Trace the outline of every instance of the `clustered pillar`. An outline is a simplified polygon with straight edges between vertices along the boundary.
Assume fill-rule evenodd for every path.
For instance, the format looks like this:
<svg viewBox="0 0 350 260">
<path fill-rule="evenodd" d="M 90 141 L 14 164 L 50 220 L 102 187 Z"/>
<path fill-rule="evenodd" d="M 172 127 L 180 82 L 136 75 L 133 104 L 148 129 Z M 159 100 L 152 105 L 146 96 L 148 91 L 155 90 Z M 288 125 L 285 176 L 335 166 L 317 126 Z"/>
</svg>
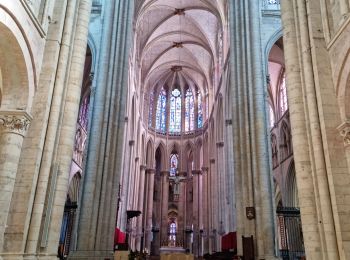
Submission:
<svg viewBox="0 0 350 260">
<path fill-rule="evenodd" d="M 0 188 L 1 192 L 0 205 L 1 209 L 0 214 L 0 248 L 2 248 L 5 229 L 6 228 L 7 218 L 9 211 L 11 199 L 15 183 L 16 175 L 22 147 L 23 140 L 31 120 L 31 116 L 27 113 L 23 111 L 0 111 Z"/>
<path fill-rule="evenodd" d="M 152 231 L 152 223 L 153 203 L 154 183 L 154 181 L 155 169 L 147 169 L 146 171 L 147 187 L 146 191 L 147 191 L 146 197 L 146 201 L 145 214 L 146 212 L 145 219 L 145 226 L 144 230 L 145 244 L 145 249 L 149 252 L 151 251 Z"/>
</svg>

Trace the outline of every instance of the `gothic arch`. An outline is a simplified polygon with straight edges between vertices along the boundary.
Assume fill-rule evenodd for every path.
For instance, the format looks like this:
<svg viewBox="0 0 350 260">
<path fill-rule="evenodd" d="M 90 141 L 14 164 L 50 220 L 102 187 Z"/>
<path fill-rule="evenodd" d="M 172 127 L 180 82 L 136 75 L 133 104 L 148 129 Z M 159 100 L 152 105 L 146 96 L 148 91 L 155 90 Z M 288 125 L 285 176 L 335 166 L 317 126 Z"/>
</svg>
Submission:
<svg viewBox="0 0 350 260">
<path fill-rule="evenodd" d="M 203 142 L 201 138 L 198 138 L 196 141 L 195 145 L 196 149 L 195 158 L 195 168 L 197 169 L 201 169 L 201 167 L 203 167 L 204 160 L 203 151 Z"/>
<path fill-rule="evenodd" d="M 269 59 L 269 55 L 273 46 L 277 41 L 283 37 L 283 28 L 279 28 L 270 38 L 266 45 L 265 50 L 265 57 L 266 61 L 270 60 Z M 266 71 L 268 71 L 268 63 L 267 61 L 266 64 Z"/>
<path fill-rule="evenodd" d="M 0 88 L 0 105 L 2 110 L 25 110 L 29 112 L 31 111 L 32 104 L 35 91 L 36 81 L 36 71 L 34 59 L 31 49 L 22 27 L 20 27 L 19 22 L 13 19 L 12 14 L 9 13 L 0 5 Z"/>
<path fill-rule="evenodd" d="M 287 122 L 284 120 L 283 119 L 280 130 L 280 138 L 279 143 L 281 159 L 285 159 L 292 154 L 292 147 L 291 132 Z"/>
<path fill-rule="evenodd" d="M 75 173 L 70 182 L 68 191 L 68 195 L 72 203 L 77 203 L 79 200 L 79 190 L 81 178 L 81 174 L 82 173 L 79 172 Z"/>
<path fill-rule="evenodd" d="M 168 161 L 170 160 L 167 160 L 168 156 L 167 152 L 165 147 L 166 147 L 164 143 L 162 142 L 164 141 L 160 141 L 157 146 L 157 147 L 156 151 L 157 150 L 159 149 L 161 158 L 161 170 L 165 170 L 167 169 L 169 164 Z"/>
<path fill-rule="evenodd" d="M 291 161 L 291 162 L 288 169 L 285 184 L 285 201 L 284 199 L 285 206 L 292 207 L 297 207 L 299 206 L 298 197 L 297 187 L 294 162 L 295 161 Z"/>
<path fill-rule="evenodd" d="M 146 165 L 146 157 L 144 156 L 142 156 L 146 154 L 145 143 L 145 135 L 146 134 L 142 133 L 141 141 L 140 152 L 142 163 L 144 165 Z"/>
<path fill-rule="evenodd" d="M 339 104 L 339 107 L 341 115 L 343 121 L 348 120 L 350 117 L 350 102 L 349 104 L 350 96 L 350 48 L 346 53 L 345 57 L 341 66 L 338 78 L 335 86 Z"/>
<path fill-rule="evenodd" d="M 152 168 L 152 170 L 155 165 L 154 162 L 155 153 L 154 148 L 154 144 L 152 140 L 150 138 L 147 144 L 146 153 L 146 164 L 148 169 Z"/>
</svg>

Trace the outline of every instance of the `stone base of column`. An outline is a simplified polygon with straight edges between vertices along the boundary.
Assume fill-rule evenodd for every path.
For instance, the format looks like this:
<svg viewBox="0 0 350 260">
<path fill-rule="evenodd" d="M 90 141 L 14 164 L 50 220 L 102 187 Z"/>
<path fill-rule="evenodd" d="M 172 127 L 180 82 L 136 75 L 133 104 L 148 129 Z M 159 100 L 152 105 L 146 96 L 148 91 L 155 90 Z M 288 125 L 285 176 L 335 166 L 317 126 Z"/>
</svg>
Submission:
<svg viewBox="0 0 350 260">
<path fill-rule="evenodd" d="M 114 252 L 112 251 L 74 251 L 69 254 L 68 259 L 71 260 L 79 259 L 80 260 L 84 259 L 91 260 L 98 260 L 105 259 L 113 260 L 114 258 Z M 57 260 L 57 255 L 56 258 Z"/>
<path fill-rule="evenodd" d="M 281 259 L 274 255 L 263 255 L 265 256 L 261 256 L 256 259 L 272 260 L 274 260 Z"/>
<path fill-rule="evenodd" d="M 13 253 L 0 253 L 0 259 L 3 260 L 20 260 L 25 259 L 23 254 Z M 57 256 L 56 257 L 57 259 Z"/>
</svg>

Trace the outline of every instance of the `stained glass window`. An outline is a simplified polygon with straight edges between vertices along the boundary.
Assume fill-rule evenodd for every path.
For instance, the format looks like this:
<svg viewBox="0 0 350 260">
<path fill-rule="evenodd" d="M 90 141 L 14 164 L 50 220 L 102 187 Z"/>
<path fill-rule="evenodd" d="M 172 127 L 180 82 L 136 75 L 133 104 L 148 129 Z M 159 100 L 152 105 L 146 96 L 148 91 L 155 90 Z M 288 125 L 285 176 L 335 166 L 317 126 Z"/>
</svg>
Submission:
<svg viewBox="0 0 350 260">
<path fill-rule="evenodd" d="M 171 224 L 170 222 L 169 231 L 169 246 L 173 247 L 176 246 L 176 223 L 172 222 Z"/>
<path fill-rule="evenodd" d="M 176 176 L 176 174 L 178 166 L 178 155 L 176 154 L 172 154 L 170 158 L 170 176 Z"/>
<path fill-rule="evenodd" d="M 176 132 L 180 132 L 181 130 L 181 93 L 178 89 L 174 89 L 171 94 L 170 101 L 170 114 L 169 131 L 173 133 Z"/>
<path fill-rule="evenodd" d="M 198 128 L 202 128 L 203 126 L 203 116 L 202 103 L 202 99 L 201 94 L 198 90 L 197 98 L 198 106 L 198 120 L 197 125 L 198 123 Z"/>
<path fill-rule="evenodd" d="M 166 92 L 164 88 L 162 88 L 159 94 L 157 103 L 156 122 L 156 128 L 158 131 L 165 132 L 166 130 L 166 102 L 167 98 L 166 96 Z"/>
<path fill-rule="evenodd" d="M 153 121 L 153 111 L 154 107 L 153 109 L 154 105 L 154 93 L 152 90 L 150 95 L 149 110 L 149 126 L 152 127 Z"/>
<path fill-rule="evenodd" d="M 185 102 L 185 131 L 190 131 L 194 130 L 194 98 L 191 89 L 189 89 L 186 91 Z"/>
<path fill-rule="evenodd" d="M 281 114 L 282 115 L 286 112 L 288 108 L 287 99 L 286 86 L 285 79 L 285 75 L 283 75 L 283 76 L 280 87 L 279 98 Z"/>
<path fill-rule="evenodd" d="M 274 112 L 271 105 L 269 105 L 269 111 L 270 123 L 270 127 L 272 128 L 274 127 L 275 119 Z"/>
<path fill-rule="evenodd" d="M 79 114 L 78 121 L 82 127 L 86 130 L 87 130 L 88 122 L 89 102 L 90 104 L 90 95 L 88 95 L 84 97 L 84 98 L 81 102 Z"/>
</svg>

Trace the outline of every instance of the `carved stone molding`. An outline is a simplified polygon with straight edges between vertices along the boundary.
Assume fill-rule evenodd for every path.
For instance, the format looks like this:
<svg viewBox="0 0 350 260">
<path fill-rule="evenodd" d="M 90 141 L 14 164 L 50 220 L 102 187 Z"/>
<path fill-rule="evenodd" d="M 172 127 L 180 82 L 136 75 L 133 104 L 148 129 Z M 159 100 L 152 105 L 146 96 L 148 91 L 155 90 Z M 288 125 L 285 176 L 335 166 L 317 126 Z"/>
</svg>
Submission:
<svg viewBox="0 0 350 260">
<path fill-rule="evenodd" d="M 347 121 L 343 123 L 337 128 L 339 130 L 340 134 L 343 138 L 344 144 L 344 146 L 349 147 L 350 145 L 350 121 Z"/>
<path fill-rule="evenodd" d="M 195 175 L 201 175 L 202 173 L 202 171 L 200 170 L 192 170 L 192 174 Z"/>
<path fill-rule="evenodd" d="M 165 176 L 165 177 L 169 176 L 170 172 L 168 171 L 161 171 L 160 174 L 161 176 Z"/>
<path fill-rule="evenodd" d="M 142 170 L 146 170 L 147 168 L 147 166 L 145 165 L 141 165 L 140 168 L 141 172 Z"/>
<path fill-rule="evenodd" d="M 14 110 L 12 111 L 0 111 L 0 131 L 3 132 L 13 133 L 14 134 L 18 134 L 24 137 L 29 127 L 32 118 L 27 112 L 18 110 Z"/>
<path fill-rule="evenodd" d="M 202 167 L 202 172 L 205 173 L 209 171 L 209 167 Z"/>
<path fill-rule="evenodd" d="M 219 149 L 220 148 L 224 146 L 224 142 L 217 142 L 216 145 Z"/>
<path fill-rule="evenodd" d="M 156 170 L 154 169 L 147 169 L 146 172 L 148 174 L 155 174 Z"/>
</svg>

